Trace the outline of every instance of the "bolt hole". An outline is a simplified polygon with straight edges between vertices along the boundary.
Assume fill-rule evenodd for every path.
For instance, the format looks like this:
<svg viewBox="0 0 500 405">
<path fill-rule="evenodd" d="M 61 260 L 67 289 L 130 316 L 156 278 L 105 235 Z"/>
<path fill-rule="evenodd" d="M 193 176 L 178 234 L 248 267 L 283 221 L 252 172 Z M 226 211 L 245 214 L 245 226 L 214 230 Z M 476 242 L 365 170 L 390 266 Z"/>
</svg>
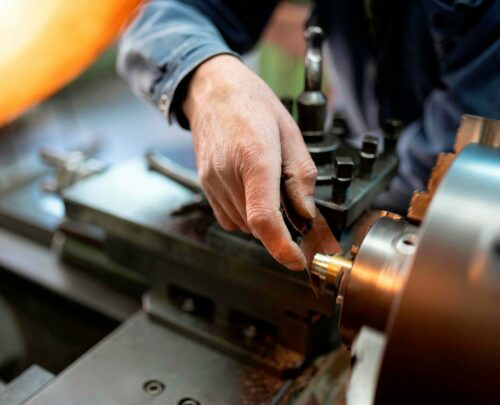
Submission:
<svg viewBox="0 0 500 405">
<path fill-rule="evenodd" d="M 164 390 L 165 389 L 165 385 L 161 382 L 156 380 L 147 380 L 143 385 L 143 390 L 148 394 L 154 396 L 160 395 Z"/>
<path fill-rule="evenodd" d="M 401 236 L 396 240 L 395 247 L 400 254 L 406 255 L 410 255 L 414 253 L 416 248 L 417 242 L 417 238 L 416 234 L 409 233 L 401 235 Z"/>
<path fill-rule="evenodd" d="M 413 233 L 409 233 L 405 235 L 404 234 L 401 241 L 404 245 L 409 246 L 415 246 L 416 244 L 416 235 Z"/>
<path fill-rule="evenodd" d="M 181 405 L 201 405 L 200 402 L 191 398 L 183 398 L 185 399 L 181 399 L 178 404 Z"/>
<path fill-rule="evenodd" d="M 408 246 L 414 246 L 414 242 L 413 241 L 408 239 L 404 239 L 403 241 L 403 245 L 404 244 Z"/>
</svg>

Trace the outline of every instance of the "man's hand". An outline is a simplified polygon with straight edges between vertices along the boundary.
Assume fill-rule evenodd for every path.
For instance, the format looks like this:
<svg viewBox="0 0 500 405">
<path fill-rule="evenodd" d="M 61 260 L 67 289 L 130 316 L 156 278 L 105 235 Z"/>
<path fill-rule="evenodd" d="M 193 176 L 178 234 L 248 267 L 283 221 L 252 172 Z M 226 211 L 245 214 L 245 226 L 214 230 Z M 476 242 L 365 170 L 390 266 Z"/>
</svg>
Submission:
<svg viewBox="0 0 500 405">
<path fill-rule="evenodd" d="M 303 270 L 306 264 L 305 258 L 299 247 L 293 242 L 280 213 L 280 181 L 283 176 L 288 197 L 296 212 L 305 218 L 315 217 L 314 189 L 316 177 L 316 168 L 307 150 L 298 127 L 290 115 L 268 86 L 235 57 L 228 55 L 218 55 L 203 63 L 195 72 L 189 84 L 188 93 L 183 105 L 184 112 L 189 120 L 194 140 L 194 147 L 201 183 L 218 221 L 225 230 L 240 230 L 252 234 L 261 241 L 276 260 L 292 270 Z"/>
</svg>

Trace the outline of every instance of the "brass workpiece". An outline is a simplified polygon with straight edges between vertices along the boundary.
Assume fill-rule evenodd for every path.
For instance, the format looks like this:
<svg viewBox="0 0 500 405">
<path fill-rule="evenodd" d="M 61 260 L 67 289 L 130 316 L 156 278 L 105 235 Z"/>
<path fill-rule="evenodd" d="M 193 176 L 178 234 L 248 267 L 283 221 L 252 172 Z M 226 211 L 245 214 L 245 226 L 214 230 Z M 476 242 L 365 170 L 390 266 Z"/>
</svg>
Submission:
<svg viewBox="0 0 500 405">
<path fill-rule="evenodd" d="M 347 271 L 351 270 L 353 264 L 352 260 L 341 255 L 334 255 L 332 256 L 320 254 L 316 254 L 313 259 L 311 272 L 322 280 L 330 284 L 337 285 L 338 277 L 343 271 Z"/>
</svg>

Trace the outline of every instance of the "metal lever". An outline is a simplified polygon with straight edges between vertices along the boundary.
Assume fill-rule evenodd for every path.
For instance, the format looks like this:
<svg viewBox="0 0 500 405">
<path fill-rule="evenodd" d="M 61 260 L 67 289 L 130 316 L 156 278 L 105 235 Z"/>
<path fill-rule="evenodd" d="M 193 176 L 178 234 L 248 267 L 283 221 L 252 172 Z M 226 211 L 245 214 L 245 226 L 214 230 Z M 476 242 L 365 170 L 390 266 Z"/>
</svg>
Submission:
<svg viewBox="0 0 500 405">
<path fill-rule="evenodd" d="M 305 91 L 321 91 L 322 75 L 322 42 L 324 38 L 324 32 L 319 26 L 309 26 L 304 33 L 305 38 L 308 43 L 305 58 Z"/>
<path fill-rule="evenodd" d="M 146 154 L 146 156 L 149 168 L 178 183 L 196 194 L 194 201 L 182 205 L 170 213 L 174 216 L 183 215 L 195 211 L 201 211 L 210 212 L 211 208 L 205 195 L 202 189 L 196 172 L 178 164 L 162 154 L 156 151 L 151 151 Z"/>
<path fill-rule="evenodd" d="M 324 137 L 324 129 L 326 118 L 326 109 L 327 101 L 326 96 L 321 92 L 322 74 L 322 43 L 324 36 L 323 30 L 317 26 L 309 26 L 304 33 L 307 44 L 307 48 L 305 56 L 305 89 L 299 96 L 297 100 L 298 124 L 307 143 L 322 141 Z"/>
<path fill-rule="evenodd" d="M 199 194 L 203 194 L 201 186 L 196 172 L 180 165 L 157 151 L 150 151 L 146 156 L 149 168 L 159 173 L 180 184 L 195 193 Z"/>
</svg>

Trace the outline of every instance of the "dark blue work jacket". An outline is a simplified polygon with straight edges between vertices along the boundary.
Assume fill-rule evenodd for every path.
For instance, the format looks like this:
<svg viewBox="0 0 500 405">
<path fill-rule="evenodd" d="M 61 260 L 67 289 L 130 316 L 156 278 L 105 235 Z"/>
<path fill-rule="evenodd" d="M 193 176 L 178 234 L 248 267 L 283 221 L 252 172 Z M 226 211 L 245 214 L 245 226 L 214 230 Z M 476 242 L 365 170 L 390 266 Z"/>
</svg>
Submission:
<svg viewBox="0 0 500 405">
<path fill-rule="evenodd" d="M 402 119 L 405 126 L 398 147 L 400 169 L 388 192 L 378 199 L 379 206 L 399 211 L 406 207 L 414 189 L 425 189 L 425 182 L 439 152 L 452 150 L 455 136 L 461 115 L 467 113 L 500 119 L 500 0 L 317 0 L 317 18 L 327 32 L 333 62 L 339 78 L 339 85 L 354 144 L 364 131 L 377 129 L 382 119 L 389 117 Z M 178 112 L 183 79 L 208 57 L 223 53 L 238 55 L 251 49 L 257 41 L 277 2 L 269 0 L 153 0 L 146 4 L 121 41 L 118 70 L 129 82 L 134 90 L 158 106 L 169 119 Z"/>
</svg>

